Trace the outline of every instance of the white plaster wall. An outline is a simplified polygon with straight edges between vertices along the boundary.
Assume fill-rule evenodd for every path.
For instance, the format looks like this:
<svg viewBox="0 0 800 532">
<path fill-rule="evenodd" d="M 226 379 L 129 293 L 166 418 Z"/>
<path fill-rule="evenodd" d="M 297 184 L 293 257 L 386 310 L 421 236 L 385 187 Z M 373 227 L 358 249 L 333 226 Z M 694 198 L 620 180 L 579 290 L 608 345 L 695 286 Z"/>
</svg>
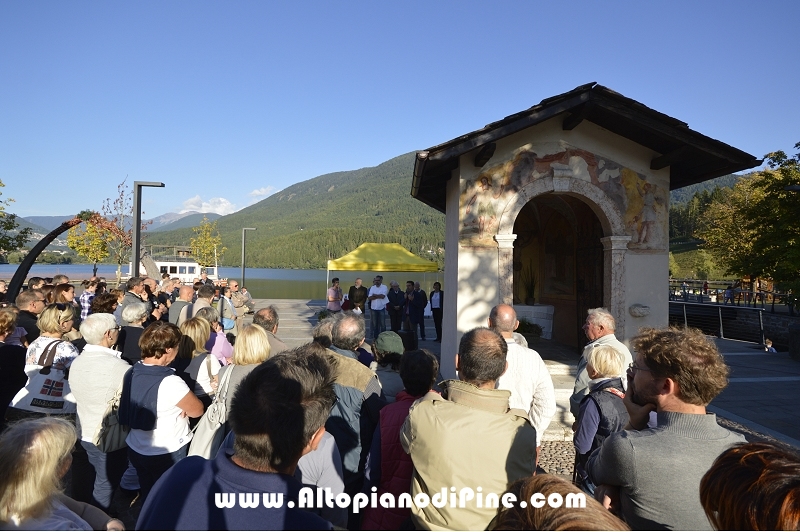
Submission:
<svg viewBox="0 0 800 532">
<path fill-rule="evenodd" d="M 668 323 L 668 252 L 658 253 L 637 253 L 628 251 L 625 260 L 625 315 L 624 340 L 628 340 L 637 334 L 639 329 L 644 326 L 653 327 L 666 327 Z M 650 307 L 650 315 L 643 317 L 633 317 L 628 310 L 633 304 L 640 304 Z"/>
<path fill-rule="evenodd" d="M 453 171 L 451 179 L 446 183 L 446 225 L 445 236 L 446 262 L 444 277 L 445 292 L 442 331 L 440 370 L 444 379 L 456 378 L 454 357 L 462 333 L 457 326 L 457 319 L 459 307 L 459 273 L 460 255 L 454 251 L 459 249 L 458 241 L 459 235 L 459 177 L 458 169 Z"/>
<path fill-rule="evenodd" d="M 448 251 L 445 272 L 446 291 L 441 364 L 442 375 L 446 378 L 455 378 L 455 372 L 453 356 L 463 333 L 477 326 L 484 326 L 490 310 L 500 299 L 498 287 L 498 248 L 461 248 L 458 243 L 459 217 L 459 197 L 464 181 L 475 178 L 482 170 L 473 165 L 474 153 L 468 153 L 461 157 L 460 164 L 447 184 L 446 247 Z M 521 146 L 530 143 L 538 155 L 558 153 L 570 147 L 579 148 L 610 159 L 645 176 L 648 181 L 669 191 L 669 168 L 658 171 L 649 170 L 650 161 L 659 154 L 585 120 L 572 131 L 562 131 L 561 126 L 564 119 L 562 115 L 498 141 L 495 153 L 485 167 L 490 167 L 507 158 Z M 666 287 L 668 275 L 668 249 L 660 250 L 626 252 L 624 282 L 620 288 L 625 290 L 624 316 L 615 316 L 623 323 L 624 339 L 632 337 L 641 326 L 666 327 L 668 316 L 668 293 Z M 627 309 L 636 302 L 650 307 L 650 314 L 642 318 L 633 318 Z M 503 212 L 506 207 L 500 206 L 498 213 Z"/>
</svg>

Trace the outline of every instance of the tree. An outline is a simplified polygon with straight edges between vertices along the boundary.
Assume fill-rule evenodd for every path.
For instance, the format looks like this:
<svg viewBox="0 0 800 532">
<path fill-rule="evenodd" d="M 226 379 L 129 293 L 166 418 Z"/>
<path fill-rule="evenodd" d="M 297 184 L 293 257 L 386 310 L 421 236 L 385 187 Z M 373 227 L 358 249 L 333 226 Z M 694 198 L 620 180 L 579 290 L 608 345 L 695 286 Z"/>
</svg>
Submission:
<svg viewBox="0 0 800 532">
<path fill-rule="evenodd" d="M 193 256 L 200 266 L 204 268 L 215 265 L 222 257 L 227 248 L 221 246 L 222 239 L 217 228 L 217 221 L 210 222 L 205 215 L 199 226 L 192 228 L 196 236 L 190 240 L 190 244 Z"/>
<path fill-rule="evenodd" d="M 68 231 L 67 240 L 67 245 L 77 253 L 93 263 L 93 276 L 97 275 L 97 264 L 106 259 L 109 255 L 108 242 L 110 239 L 111 234 L 108 229 L 92 221 L 93 215 L 97 214 L 90 211 L 83 211 L 77 216 L 85 221 L 83 224 L 73 227 Z"/>
<path fill-rule="evenodd" d="M 722 194 L 707 208 L 701 217 L 698 236 L 705 241 L 704 247 L 712 252 L 727 273 L 741 276 L 752 275 L 756 273 L 753 263 L 753 244 L 757 231 L 750 222 L 748 212 L 752 205 L 760 203 L 764 193 L 755 184 L 755 173 L 738 181 L 732 190 L 723 190 Z"/>
<path fill-rule="evenodd" d="M 752 244 L 752 268 L 754 273 L 760 276 L 769 277 L 781 284 L 783 289 L 790 289 L 796 294 L 800 289 L 800 198 L 800 157 L 800 151 L 792 158 L 782 151 L 776 151 L 765 156 L 769 169 L 757 174 L 754 181 L 754 187 L 761 191 L 762 195 L 759 201 L 748 206 L 745 214 L 750 217 L 750 225 L 755 233 Z M 800 142 L 793 147 L 800 150 Z"/>
<path fill-rule="evenodd" d="M 16 215 L 8 213 L 4 210 L 15 200 L 9 198 L 6 200 L 0 200 L 0 253 L 4 254 L 18 250 L 25 245 L 30 236 L 31 228 L 26 228 L 17 231 L 19 224 Z M 0 188 L 6 186 L 0 180 Z"/>
<path fill-rule="evenodd" d="M 791 158 L 780 150 L 764 156 L 769 168 L 741 180 L 723 200 L 713 202 L 703 219 L 701 237 L 706 240 L 706 246 L 713 251 L 729 272 L 755 277 L 769 277 L 781 284 L 783 289 L 792 289 L 796 294 L 800 287 L 800 194 L 785 187 L 800 187 L 800 153 Z M 794 148 L 800 150 L 800 142 Z"/>
<path fill-rule="evenodd" d="M 680 269 L 678 264 L 672 252 L 669 252 L 669 277 L 678 277 L 680 274 Z"/>
<path fill-rule="evenodd" d="M 118 285 L 121 277 L 121 266 L 129 261 L 131 255 L 132 245 L 133 201 L 133 193 L 126 184 L 127 178 L 117 186 L 117 195 L 112 201 L 110 197 L 103 201 L 102 214 L 116 229 L 106 239 L 107 248 L 112 259 L 117 265 L 116 277 Z"/>
</svg>

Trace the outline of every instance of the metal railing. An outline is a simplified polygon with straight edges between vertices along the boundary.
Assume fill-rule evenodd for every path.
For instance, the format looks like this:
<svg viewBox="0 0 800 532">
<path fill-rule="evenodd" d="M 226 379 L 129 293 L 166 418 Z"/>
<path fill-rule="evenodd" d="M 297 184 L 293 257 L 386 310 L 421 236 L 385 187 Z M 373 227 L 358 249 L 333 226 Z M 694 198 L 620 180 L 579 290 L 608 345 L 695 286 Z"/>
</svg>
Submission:
<svg viewBox="0 0 800 532">
<path fill-rule="evenodd" d="M 697 328 L 707 334 L 729 339 L 740 340 L 763 344 L 765 340 L 763 318 L 764 309 L 758 308 L 717 305 L 679 301 L 669 301 L 669 323 L 672 325 Z M 754 320 L 742 321 L 738 320 L 741 313 L 753 314 Z"/>
<path fill-rule="evenodd" d="M 669 301 L 677 301 L 731 305 L 741 307 L 761 308 L 772 313 L 787 313 L 791 316 L 797 315 L 799 310 L 794 303 L 794 298 L 792 294 L 773 291 L 753 291 L 736 288 L 726 297 L 727 289 L 711 288 L 705 291 L 701 288 L 691 287 L 684 287 L 680 284 L 669 283 Z"/>
</svg>

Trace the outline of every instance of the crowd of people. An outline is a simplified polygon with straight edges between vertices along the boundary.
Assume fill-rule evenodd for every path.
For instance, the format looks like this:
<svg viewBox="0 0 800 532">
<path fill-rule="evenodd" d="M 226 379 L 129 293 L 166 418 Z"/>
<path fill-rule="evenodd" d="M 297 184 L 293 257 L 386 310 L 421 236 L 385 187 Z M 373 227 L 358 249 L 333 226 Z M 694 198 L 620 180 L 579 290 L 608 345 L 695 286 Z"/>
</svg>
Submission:
<svg viewBox="0 0 800 532">
<path fill-rule="evenodd" d="M 274 305 L 257 310 L 232 280 L 219 294 L 205 281 L 189 287 L 172 279 L 130 278 L 122 292 L 107 291 L 102 279 L 87 280 L 80 298 L 57 282 L 46 292 L 34 277 L 12 306 L 0 308 L 0 397 L 5 425 L 0 440 L 0 526 L 8 528 L 123 530 L 112 501 L 121 490 L 138 492 L 138 530 L 282 529 L 426 530 L 794 529 L 800 525 L 800 455 L 779 445 L 746 442 L 742 436 L 721 427 L 705 407 L 727 385 L 728 369 L 714 344 L 699 331 L 688 329 L 643 329 L 627 346 L 616 338 L 614 317 L 605 309 L 590 309 L 583 328 L 589 341 L 579 362 L 570 408 L 575 416 L 576 467 L 573 483 L 537 470 L 542 437 L 557 410 L 553 381 L 541 356 L 514 332 L 520 324 L 512 305 L 498 304 L 486 317 L 486 325 L 463 333 L 456 352 L 437 355 L 417 347 L 411 308 L 436 300 L 441 340 L 441 286 L 428 295 L 410 280 L 404 293 L 378 275 L 369 291 L 357 279 L 346 300 L 335 278 L 326 298 L 330 315 L 315 324 L 312 341 L 291 350 L 278 336 L 279 316 Z M 208 455 L 189 452 L 204 416 L 226 412 Z M 441 380 L 440 356 L 454 357 L 457 379 Z M 71 498 L 62 492 L 66 476 L 72 479 Z M 368 309 L 372 325 L 369 345 L 364 315 Z M 93 478 L 91 489 L 78 489 L 83 478 Z M 244 325 L 242 316 L 253 311 L 253 324 Z M 387 310 L 392 327 L 383 331 Z"/>
<path fill-rule="evenodd" d="M 381 332 L 386 331 L 386 315 L 390 320 L 390 331 L 410 336 L 414 345 L 418 339 L 426 341 L 425 312 L 429 304 L 436 335 L 435 342 L 440 343 L 442 339 L 442 328 L 444 293 L 439 282 L 433 283 L 433 288 L 427 295 L 418 281 L 406 281 L 406 291 L 402 291 L 398 282 L 392 279 L 388 286 L 384 284 L 382 275 L 375 275 L 372 286 L 368 289 L 362 285 L 363 280 L 357 277 L 347 293 L 343 293 L 338 276 L 333 278 L 326 294 L 327 312 L 336 313 L 349 310 L 359 314 L 369 311 L 370 315 L 371 335 L 373 341 L 377 340 Z"/>
</svg>

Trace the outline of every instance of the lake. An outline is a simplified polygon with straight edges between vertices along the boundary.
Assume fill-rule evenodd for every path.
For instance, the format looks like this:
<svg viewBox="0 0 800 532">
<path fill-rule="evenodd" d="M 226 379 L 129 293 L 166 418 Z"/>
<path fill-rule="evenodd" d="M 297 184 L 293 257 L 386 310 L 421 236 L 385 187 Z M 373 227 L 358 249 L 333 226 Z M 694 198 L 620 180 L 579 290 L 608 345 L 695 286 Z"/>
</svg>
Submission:
<svg viewBox="0 0 800 532">
<path fill-rule="evenodd" d="M 325 299 L 326 289 L 326 270 L 317 270 L 246 268 L 245 285 L 255 299 Z M 47 264 L 35 264 L 27 276 L 52 277 L 58 274 L 68 275 L 72 281 L 78 281 L 92 276 L 92 264 L 53 265 Z M 443 272 L 420 273 L 416 272 L 381 272 L 384 278 L 384 284 L 388 285 L 390 280 L 398 280 L 403 290 L 407 280 L 419 281 L 426 292 L 432 290 L 433 283 L 437 281 L 443 284 Z M 357 277 L 361 277 L 368 288 L 376 272 L 351 272 L 331 271 L 330 277 L 340 277 L 342 289 L 346 292 Z M 113 282 L 116 276 L 116 265 L 98 265 L 98 274 Z M 9 281 L 16 271 L 18 264 L 0 264 L 0 279 Z M 219 267 L 221 278 L 240 279 L 241 268 L 229 267 Z M 123 276 L 127 276 L 127 267 L 123 267 Z"/>
</svg>

